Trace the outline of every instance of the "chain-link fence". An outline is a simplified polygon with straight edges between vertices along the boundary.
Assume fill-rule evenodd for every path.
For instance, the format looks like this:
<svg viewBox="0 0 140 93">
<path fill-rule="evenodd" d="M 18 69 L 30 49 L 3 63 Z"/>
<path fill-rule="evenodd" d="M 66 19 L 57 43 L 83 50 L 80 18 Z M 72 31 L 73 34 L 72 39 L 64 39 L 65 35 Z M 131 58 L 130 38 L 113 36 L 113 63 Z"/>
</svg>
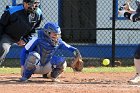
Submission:
<svg viewBox="0 0 140 93">
<path fill-rule="evenodd" d="M 133 57 L 137 44 L 139 44 L 140 40 L 139 33 L 140 35 L 139 28 L 140 22 L 134 22 L 127 20 L 121 16 L 118 15 L 117 12 L 118 7 L 122 5 L 127 1 L 125 0 L 41 0 L 41 3 L 40 7 L 43 13 L 44 19 L 41 25 L 41 27 L 47 22 L 49 21 L 58 22 L 62 29 L 62 38 L 67 42 L 72 45 L 73 45 L 79 49 L 84 59 L 88 64 L 101 65 L 102 60 L 105 58 L 109 58 L 112 62 L 112 66 L 115 66 L 114 62 L 116 62 L 121 61 L 123 66 L 123 64 L 132 65 L 133 63 Z M 0 3 L 1 3 L 0 8 L 1 8 L 0 12 L 0 16 L 2 14 L 4 9 L 6 5 L 10 5 L 12 4 L 12 0 L 1 0 Z M 132 1 L 130 5 L 135 9 L 136 7 L 134 1 Z M 17 3 L 22 3 L 22 0 L 16 0 Z M 113 22 L 112 20 L 115 16 L 115 20 Z M 113 13 L 115 13 L 115 15 L 113 18 Z M 115 27 L 113 27 L 113 24 L 115 24 Z M 17 56 L 19 55 L 15 54 L 13 54 Z M 10 56 L 10 54 L 7 55 Z M 113 7 L 114 4 L 114 9 Z"/>
</svg>

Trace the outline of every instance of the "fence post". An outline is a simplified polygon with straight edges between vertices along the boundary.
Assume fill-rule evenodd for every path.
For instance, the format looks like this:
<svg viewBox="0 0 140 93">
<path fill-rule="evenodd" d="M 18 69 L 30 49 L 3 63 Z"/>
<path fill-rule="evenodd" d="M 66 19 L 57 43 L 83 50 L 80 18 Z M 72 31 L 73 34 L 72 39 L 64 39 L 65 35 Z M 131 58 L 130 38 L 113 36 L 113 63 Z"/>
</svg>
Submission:
<svg viewBox="0 0 140 93">
<path fill-rule="evenodd" d="M 115 27 L 116 13 L 116 0 L 113 0 L 113 4 L 112 15 L 112 59 L 111 64 L 113 68 L 115 66 L 114 62 L 115 64 Z"/>
</svg>

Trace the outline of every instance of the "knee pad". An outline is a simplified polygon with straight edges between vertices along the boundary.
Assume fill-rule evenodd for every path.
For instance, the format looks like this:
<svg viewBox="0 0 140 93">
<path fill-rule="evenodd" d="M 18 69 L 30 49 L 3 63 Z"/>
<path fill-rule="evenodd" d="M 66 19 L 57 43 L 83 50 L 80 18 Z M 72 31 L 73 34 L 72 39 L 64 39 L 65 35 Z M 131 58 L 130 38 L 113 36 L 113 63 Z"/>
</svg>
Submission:
<svg viewBox="0 0 140 93">
<path fill-rule="evenodd" d="M 40 59 L 40 55 L 36 52 L 33 52 L 29 53 L 29 54 L 25 62 L 25 65 L 26 69 L 30 70 L 35 68 L 35 64 L 36 65 L 39 63 Z"/>
</svg>

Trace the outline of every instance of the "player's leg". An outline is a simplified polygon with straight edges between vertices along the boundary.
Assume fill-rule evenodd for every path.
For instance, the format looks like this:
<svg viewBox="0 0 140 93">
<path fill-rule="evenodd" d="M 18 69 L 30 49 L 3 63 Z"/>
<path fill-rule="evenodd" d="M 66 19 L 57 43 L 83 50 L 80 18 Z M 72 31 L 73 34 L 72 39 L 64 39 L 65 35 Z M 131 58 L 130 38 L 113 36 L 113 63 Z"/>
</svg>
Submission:
<svg viewBox="0 0 140 93">
<path fill-rule="evenodd" d="M 52 71 L 50 75 L 52 77 L 52 81 L 56 82 L 60 82 L 61 81 L 57 78 L 62 74 L 63 71 L 64 73 L 65 68 L 66 70 L 67 64 L 65 60 L 63 63 L 58 66 L 55 67 L 54 65 Z"/>
<path fill-rule="evenodd" d="M 1 65 L 5 58 L 7 54 L 8 53 L 11 46 L 14 42 L 9 36 L 4 34 L 0 40 L 0 65 Z"/>
<path fill-rule="evenodd" d="M 37 74 L 46 74 L 46 75 L 50 72 L 52 71 L 52 65 L 49 61 L 45 66 L 37 65 L 36 64 L 36 69 L 34 73 Z"/>
<path fill-rule="evenodd" d="M 36 52 L 30 52 L 25 62 L 23 70 L 22 78 L 20 78 L 21 83 L 23 81 L 27 81 L 29 79 L 36 69 L 36 65 L 39 61 L 40 59 L 40 55 Z"/>
<path fill-rule="evenodd" d="M 58 78 L 61 74 L 66 68 L 67 64 L 65 58 L 64 57 L 60 57 L 54 56 L 51 61 L 52 66 L 52 70 L 50 74 L 50 76 L 53 82 L 54 81 L 58 82 L 61 80 L 58 80 Z"/>
<path fill-rule="evenodd" d="M 52 64 L 50 62 L 48 63 L 44 66 L 44 68 L 42 72 L 43 72 L 42 75 L 43 78 L 51 78 L 49 76 L 51 75 L 49 75 L 52 70 Z"/>
<path fill-rule="evenodd" d="M 66 69 L 67 65 L 66 60 L 65 62 L 65 58 L 61 57 L 59 57 L 53 56 L 50 62 L 44 66 L 44 68 L 42 72 L 43 72 L 43 75 L 45 75 L 45 78 L 50 78 L 53 80 L 51 81 L 55 81 L 59 82 L 58 78 L 62 72 Z M 47 74 L 44 74 L 45 73 Z"/>
<path fill-rule="evenodd" d="M 127 82 L 132 83 L 139 83 L 140 81 L 140 44 L 136 50 L 134 57 L 134 63 L 136 71 L 136 75 Z"/>
</svg>

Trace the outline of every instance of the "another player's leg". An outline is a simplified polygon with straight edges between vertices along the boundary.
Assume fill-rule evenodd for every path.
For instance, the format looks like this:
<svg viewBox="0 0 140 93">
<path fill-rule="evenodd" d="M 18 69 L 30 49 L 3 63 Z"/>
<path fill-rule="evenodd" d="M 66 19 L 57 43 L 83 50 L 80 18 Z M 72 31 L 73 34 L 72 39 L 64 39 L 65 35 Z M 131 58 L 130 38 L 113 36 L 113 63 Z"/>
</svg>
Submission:
<svg viewBox="0 0 140 93">
<path fill-rule="evenodd" d="M 139 45 L 136 51 L 134 58 L 134 63 L 136 70 L 136 75 L 129 80 L 128 82 L 134 84 L 140 83 L 140 45 Z"/>
<path fill-rule="evenodd" d="M 9 51 L 10 48 L 14 41 L 8 36 L 7 35 L 3 35 L 1 39 L 0 40 L 0 66 L 4 60 L 6 56 Z"/>
<path fill-rule="evenodd" d="M 40 59 L 40 55 L 36 52 L 33 52 L 29 53 L 29 54 L 25 62 L 24 68 L 23 71 L 22 78 L 20 78 L 20 82 L 24 82 L 28 81 L 28 80 L 34 72 L 36 69 L 36 65 L 39 61 Z"/>
</svg>

